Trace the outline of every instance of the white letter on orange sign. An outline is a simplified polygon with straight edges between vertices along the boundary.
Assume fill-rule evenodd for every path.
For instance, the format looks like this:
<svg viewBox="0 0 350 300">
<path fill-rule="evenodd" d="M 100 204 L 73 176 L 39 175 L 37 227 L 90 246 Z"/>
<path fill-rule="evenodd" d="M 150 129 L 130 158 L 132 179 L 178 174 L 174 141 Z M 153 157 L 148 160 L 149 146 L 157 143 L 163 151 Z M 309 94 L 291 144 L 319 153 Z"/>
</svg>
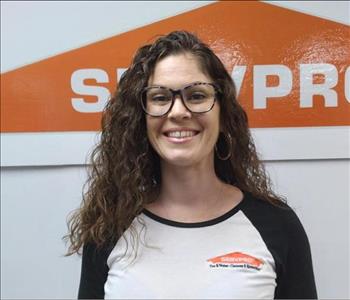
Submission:
<svg viewBox="0 0 350 300">
<path fill-rule="evenodd" d="M 345 97 L 348 102 L 350 102 L 350 67 L 347 67 L 345 74 L 344 86 L 345 92 Z"/>
<path fill-rule="evenodd" d="M 300 64 L 300 107 L 313 107 L 313 95 L 322 95 L 324 98 L 326 108 L 327 107 L 337 107 L 337 93 L 331 88 L 335 87 L 338 81 L 338 73 L 335 65 L 323 63 L 325 64 Z M 325 79 L 324 78 L 324 83 L 320 84 L 313 83 L 313 74 L 323 74 Z"/>
<path fill-rule="evenodd" d="M 282 97 L 287 95 L 291 92 L 292 86 L 292 75 L 291 70 L 287 67 L 283 65 L 258 65 L 254 67 L 253 82 L 253 93 L 254 109 L 266 109 L 267 98 L 272 97 Z M 279 86 L 267 87 L 267 75 L 274 75 L 279 77 Z"/>
<path fill-rule="evenodd" d="M 97 83 L 106 83 L 109 81 L 108 74 L 104 70 L 98 69 L 80 69 L 72 73 L 71 80 L 71 89 L 77 94 L 82 95 L 97 96 L 97 101 L 93 103 L 84 101 L 84 98 L 72 98 L 72 105 L 75 110 L 79 112 L 86 113 L 93 113 L 102 111 L 110 96 L 110 92 L 107 88 L 99 86 L 92 86 L 84 84 L 84 80 L 89 79 L 95 79 Z"/>
<path fill-rule="evenodd" d="M 245 76 L 247 66 L 234 66 L 233 70 L 232 71 L 231 76 L 235 84 L 236 92 L 236 96 L 238 96 L 241 88 L 244 76 Z"/>
</svg>

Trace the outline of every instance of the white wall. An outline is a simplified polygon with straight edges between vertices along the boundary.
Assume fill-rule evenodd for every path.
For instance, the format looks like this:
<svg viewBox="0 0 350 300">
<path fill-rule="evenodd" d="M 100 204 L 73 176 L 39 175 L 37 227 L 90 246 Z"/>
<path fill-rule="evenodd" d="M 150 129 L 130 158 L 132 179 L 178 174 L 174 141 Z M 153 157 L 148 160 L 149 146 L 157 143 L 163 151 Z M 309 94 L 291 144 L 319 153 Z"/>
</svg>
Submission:
<svg viewBox="0 0 350 300">
<path fill-rule="evenodd" d="M 76 256 L 67 258 L 63 256 L 66 250 L 61 238 L 67 231 L 65 220 L 69 212 L 78 207 L 81 199 L 81 190 L 85 176 L 84 167 L 75 166 L 43 167 L 28 167 L 2 168 L 1 187 L 1 297 L 10 299 L 17 298 L 37 299 L 42 298 L 76 298 L 80 272 L 80 257 Z"/>
</svg>

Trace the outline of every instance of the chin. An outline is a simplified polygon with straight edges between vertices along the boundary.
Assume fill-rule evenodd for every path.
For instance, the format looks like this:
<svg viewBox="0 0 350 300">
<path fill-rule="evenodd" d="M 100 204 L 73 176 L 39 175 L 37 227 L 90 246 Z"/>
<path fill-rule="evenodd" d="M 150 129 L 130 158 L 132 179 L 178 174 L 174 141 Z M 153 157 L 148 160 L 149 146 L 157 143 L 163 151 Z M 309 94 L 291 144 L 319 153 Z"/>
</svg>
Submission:
<svg viewBox="0 0 350 300">
<path fill-rule="evenodd" d="M 190 155 L 187 153 L 183 155 L 168 155 L 161 157 L 162 161 L 169 165 L 181 167 L 189 167 L 194 166 L 205 163 L 210 161 L 211 160 L 207 156 L 201 157 L 197 154 Z"/>
<path fill-rule="evenodd" d="M 198 163 L 196 159 L 195 160 L 193 156 L 189 156 L 188 154 L 186 155 L 171 155 L 163 156 L 161 160 L 170 165 L 186 167 L 193 165 L 197 163 Z"/>
<path fill-rule="evenodd" d="M 169 159 L 163 160 L 169 165 L 184 167 L 187 167 L 195 164 L 196 162 L 190 159 L 177 158 L 175 159 Z"/>
</svg>

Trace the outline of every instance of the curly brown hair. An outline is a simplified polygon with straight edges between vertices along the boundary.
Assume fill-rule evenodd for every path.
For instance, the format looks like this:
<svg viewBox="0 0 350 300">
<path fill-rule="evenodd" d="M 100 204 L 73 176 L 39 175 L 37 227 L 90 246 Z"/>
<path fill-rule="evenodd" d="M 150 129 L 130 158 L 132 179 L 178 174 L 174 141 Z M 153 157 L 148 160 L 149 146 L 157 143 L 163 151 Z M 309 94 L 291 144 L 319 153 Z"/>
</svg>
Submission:
<svg viewBox="0 0 350 300">
<path fill-rule="evenodd" d="M 230 158 L 222 161 L 215 155 L 214 161 L 216 174 L 221 180 L 253 195 L 262 200 L 278 205 L 286 201 L 272 191 L 270 180 L 258 155 L 248 127 L 248 116 L 237 100 L 233 81 L 223 64 L 210 48 L 193 34 L 185 31 L 176 31 L 160 37 L 154 42 L 138 49 L 130 66 L 121 77 L 116 91 L 104 109 L 102 117 L 102 130 L 100 142 L 92 152 L 88 178 L 84 186 L 89 188 L 83 194 L 83 200 L 80 208 L 73 213 L 68 222 L 69 232 L 63 239 L 71 241 L 67 255 L 78 253 L 84 244 L 94 243 L 98 248 L 107 243 L 114 244 L 131 225 L 133 219 L 141 213 L 145 204 L 152 202 L 159 190 L 161 184 L 160 161 L 158 154 L 154 151 L 147 138 L 146 119 L 140 103 L 141 91 L 146 87 L 158 61 L 170 55 L 189 53 L 196 58 L 203 72 L 211 78 L 221 91 L 219 98 L 221 127 L 224 134 L 230 136 L 230 146 L 220 133 L 216 146 L 222 152 L 232 150 Z"/>
</svg>

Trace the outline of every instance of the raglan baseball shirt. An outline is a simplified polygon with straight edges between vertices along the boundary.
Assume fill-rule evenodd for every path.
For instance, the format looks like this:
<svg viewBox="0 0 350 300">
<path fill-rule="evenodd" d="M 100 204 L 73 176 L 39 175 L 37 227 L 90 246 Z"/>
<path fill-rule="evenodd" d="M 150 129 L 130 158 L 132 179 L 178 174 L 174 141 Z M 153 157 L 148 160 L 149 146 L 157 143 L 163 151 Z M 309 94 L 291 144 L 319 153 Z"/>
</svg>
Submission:
<svg viewBox="0 0 350 300">
<path fill-rule="evenodd" d="M 97 251 L 93 244 L 84 245 L 81 276 L 78 298 L 135 299 L 227 299 L 292 298 L 296 299 L 317 298 L 310 248 L 307 236 L 297 216 L 289 206 L 279 207 L 255 198 L 245 191 L 243 200 L 228 212 L 214 219 L 195 223 L 184 223 L 166 219 L 145 210 L 133 220 L 133 225 L 138 235 L 139 243 L 133 243 L 129 228 L 114 246 Z"/>
</svg>

